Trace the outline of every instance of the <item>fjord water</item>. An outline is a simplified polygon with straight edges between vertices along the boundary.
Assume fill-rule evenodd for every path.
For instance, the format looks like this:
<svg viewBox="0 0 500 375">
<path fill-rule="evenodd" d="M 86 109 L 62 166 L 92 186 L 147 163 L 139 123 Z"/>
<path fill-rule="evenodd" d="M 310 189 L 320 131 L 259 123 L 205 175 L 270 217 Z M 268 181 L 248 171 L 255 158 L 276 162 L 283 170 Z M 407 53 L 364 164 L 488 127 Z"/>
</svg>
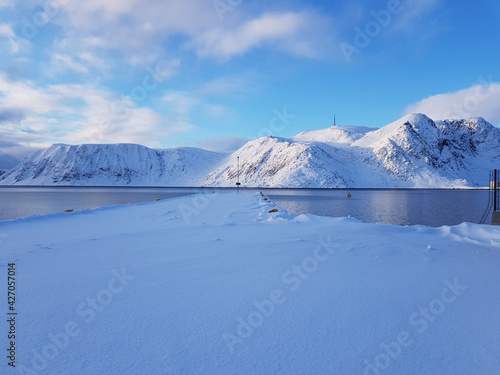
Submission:
<svg viewBox="0 0 500 375">
<path fill-rule="evenodd" d="M 342 217 L 351 216 L 368 223 L 386 223 L 400 225 L 414 225 L 419 224 L 438 227 L 445 225 L 456 225 L 464 222 L 479 223 L 488 203 L 489 190 L 397 189 L 358 189 L 350 190 L 351 198 L 346 198 L 347 190 L 308 190 L 282 191 L 279 196 L 269 195 L 277 204 L 285 208 L 293 214 L 312 213 L 323 216 Z M 491 223 L 491 213 L 486 221 L 486 223 Z"/>
<path fill-rule="evenodd" d="M 346 197 L 348 191 L 343 189 L 241 189 L 242 193 L 263 191 L 279 206 L 296 215 L 306 213 L 335 217 L 354 217 L 365 222 L 376 223 L 387 223 L 399 225 L 412 225 L 419 224 L 433 226 L 454 225 L 464 222 L 478 223 L 485 210 L 488 200 L 488 190 L 442 190 L 420 189 L 350 189 L 351 198 Z M 102 206 L 130 204 L 189 195 L 190 194 L 219 192 L 236 193 L 236 189 L 191 188 L 120 187 L 0 187 L 0 220 L 5 220 L 61 212 L 68 209 L 77 210 L 90 209 Z"/>
</svg>

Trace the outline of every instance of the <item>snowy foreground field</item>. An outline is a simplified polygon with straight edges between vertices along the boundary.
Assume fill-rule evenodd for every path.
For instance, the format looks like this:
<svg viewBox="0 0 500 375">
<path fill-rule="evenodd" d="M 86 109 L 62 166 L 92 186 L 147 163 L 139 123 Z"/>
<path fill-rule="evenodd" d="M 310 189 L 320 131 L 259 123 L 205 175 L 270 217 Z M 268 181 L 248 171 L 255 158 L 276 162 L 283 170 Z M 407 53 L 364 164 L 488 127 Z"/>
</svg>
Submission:
<svg viewBox="0 0 500 375">
<path fill-rule="evenodd" d="M 350 218 L 327 218 L 310 215 L 292 216 L 257 194 L 223 194 L 215 193 L 140 204 L 0 222 L 1 338 L 0 374 L 342 374 L 500 374 L 500 228 L 465 223 L 454 227 L 431 228 L 422 226 L 402 227 L 378 224 L 366 224 Z M 8 333 L 7 274 L 10 263 L 15 263 L 16 295 L 15 345 L 12 351 Z M 15 355 L 15 368 L 8 366 L 10 353 Z"/>
</svg>

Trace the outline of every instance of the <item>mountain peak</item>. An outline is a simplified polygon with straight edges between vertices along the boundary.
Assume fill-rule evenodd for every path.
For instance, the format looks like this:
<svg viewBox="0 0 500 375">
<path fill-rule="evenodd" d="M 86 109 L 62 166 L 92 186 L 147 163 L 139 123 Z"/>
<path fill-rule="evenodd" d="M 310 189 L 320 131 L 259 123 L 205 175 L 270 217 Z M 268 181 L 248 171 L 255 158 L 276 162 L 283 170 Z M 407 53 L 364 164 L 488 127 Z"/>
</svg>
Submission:
<svg viewBox="0 0 500 375">
<path fill-rule="evenodd" d="M 407 121 L 413 123 L 425 123 L 434 122 L 428 116 L 422 113 L 411 113 L 406 115 L 398 121 Z"/>
<path fill-rule="evenodd" d="M 479 127 L 486 128 L 488 129 L 493 128 L 493 125 L 487 121 L 482 117 L 473 117 L 466 120 L 464 121 L 465 125 L 471 128 L 477 129 Z"/>
<path fill-rule="evenodd" d="M 351 126 L 335 125 L 325 129 L 304 131 L 291 138 L 295 141 L 304 142 L 321 142 L 335 144 L 339 146 L 343 145 L 346 146 L 351 144 L 365 135 L 370 132 L 376 130 L 376 128 L 371 128 L 359 126 Z"/>
<path fill-rule="evenodd" d="M 82 186 L 109 185 L 180 186 L 235 186 L 237 175 L 245 186 L 318 188 L 351 187 L 446 187 L 485 186 L 489 170 L 497 166 L 500 161 L 500 131 L 481 117 L 459 120 L 434 121 L 422 113 L 411 113 L 379 129 L 351 126 L 338 126 L 302 132 L 291 138 L 271 136 L 250 141 L 233 153 L 218 153 L 195 148 L 152 149 L 136 144 L 98 144 L 76 145 L 56 144 L 47 149 L 38 151 L 29 156 L 16 167 L 0 176 L 0 184 L 47 185 L 77 185 Z"/>
</svg>

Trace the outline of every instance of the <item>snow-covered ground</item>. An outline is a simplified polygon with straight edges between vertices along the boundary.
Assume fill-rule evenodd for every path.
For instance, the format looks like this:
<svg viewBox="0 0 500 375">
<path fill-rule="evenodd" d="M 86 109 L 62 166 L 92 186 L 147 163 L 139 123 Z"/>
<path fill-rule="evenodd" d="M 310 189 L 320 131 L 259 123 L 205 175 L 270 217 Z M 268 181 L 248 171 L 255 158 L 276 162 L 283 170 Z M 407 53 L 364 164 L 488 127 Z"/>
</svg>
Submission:
<svg viewBox="0 0 500 375">
<path fill-rule="evenodd" d="M 465 223 L 454 227 L 431 228 L 423 226 L 403 227 L 379 224 L 366 224 L 352 218 L 329 218 L 310 215 L 292 216 L 257 194 L 227 194 L 215 193 L 161 201 L 0 222 L 0 260 L 1 300 L 4 307 L 1 341 L 3 351 L 0 374 L 402 374 L 500 374 L 500 228 Z M 16 273 L 15 369 L 8 366 L 7 269 L 14 261 Z"/>
</svg>

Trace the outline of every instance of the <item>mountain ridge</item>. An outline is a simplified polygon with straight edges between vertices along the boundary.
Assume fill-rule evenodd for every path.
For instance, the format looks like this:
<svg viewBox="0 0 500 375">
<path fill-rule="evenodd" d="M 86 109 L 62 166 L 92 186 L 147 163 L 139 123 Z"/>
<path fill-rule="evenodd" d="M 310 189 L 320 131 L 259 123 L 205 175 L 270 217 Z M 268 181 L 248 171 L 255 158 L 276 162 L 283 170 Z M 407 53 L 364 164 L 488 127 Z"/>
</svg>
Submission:
<svg viewBox="0 0 500 375">
<path fill-rule="evenodd" d="M 234 153 L 223 153 L 188 147 L 154 149 L 134 144 L 73 145 L 57 144 L 29 155 L 19 165 L 0 176 L 0 185 L 152 186 L 235 186 L 237 173 L 243 186 L 256 187 L 329 188 L 464 188 L 488 186 L 488 171 L 500 165 L 500 130 L 481 118 L 434 121 L 423 114 L 410 114 L 381 128 L 372 128 L 348 126 L 333 126 L 329 128 L 302 132 L 289 138 L 271 136 L 249 141 Z M 237 156 L 240 160 L 240 171 L 237 170 Z"/>
</svg>

